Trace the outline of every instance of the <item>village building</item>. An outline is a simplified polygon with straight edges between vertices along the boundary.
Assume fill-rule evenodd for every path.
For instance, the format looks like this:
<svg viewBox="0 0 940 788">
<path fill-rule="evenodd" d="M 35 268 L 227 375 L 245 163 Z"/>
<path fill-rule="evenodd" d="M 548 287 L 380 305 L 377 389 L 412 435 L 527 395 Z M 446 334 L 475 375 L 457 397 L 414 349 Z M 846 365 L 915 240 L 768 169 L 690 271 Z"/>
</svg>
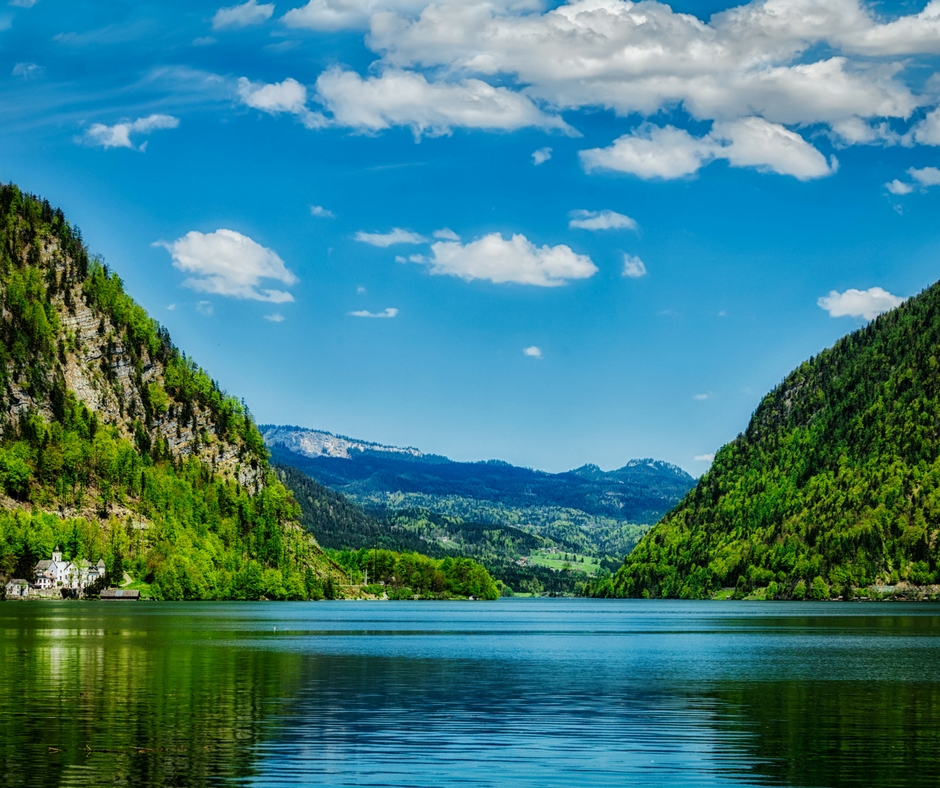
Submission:
<svg viewBox="0 0 940 788">
<path fill-rule="evenodd" d="M 58 546 L 53 551 L 51 560 L 39 560 L 34 569 L 34 586 L 45 595 L 64 589 L 69 591 L 81 593 L 88 586 L 106 576 L 106 569 L 103 560 L 99 560 L 97 564 L 93 564 L 83 559 L 72 562 L 63 560 L 62 554 Z"/>
<path fill-rule="evenodd" d="M 5 586 L 6 599 L 16 599 L 28 597 L 34 586 L 27 581 L 22 579 L 10 579 Z"/>
</svg>

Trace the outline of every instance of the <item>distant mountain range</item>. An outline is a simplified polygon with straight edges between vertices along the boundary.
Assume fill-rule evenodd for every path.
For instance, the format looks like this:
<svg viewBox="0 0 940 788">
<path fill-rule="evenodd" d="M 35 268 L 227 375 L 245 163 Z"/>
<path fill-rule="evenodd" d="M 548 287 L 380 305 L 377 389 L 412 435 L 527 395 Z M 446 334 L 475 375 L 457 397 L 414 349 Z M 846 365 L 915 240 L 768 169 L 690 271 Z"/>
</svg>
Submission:
<svg viewBox="0 0 940 788">
<path fill-rule="evenodd" d="M 447 499 L 446 513 L 453 513 L 453 500 L 459 499 L 517 509 L 545 507 L 575 510 L 584 514 L 641 524 L 653 523 L 675 505 L 695 484 L 693 477 L 675 465 L 651 459 L 632 460 L 619 469 L 607 472 L 591 464 L 566 472 L 554 474 L 512 465 L 503 461 L 457 462 L 443 456 L 426 454 L 417 449 L 388 446 L 293 426 L 262 425 L 260 429 L 275 462 L 292 466 L 367 506 L 397 509 L 419 506 L 437 510 L 427 499 Z M 479 507 L 470 507 L 473 516 L 479 517 Z"/>
<path fill-rule="evenodd" d="M 481 562 L 496 578 L 515 590 L 560 594 L 577 592 L 596 572 L 615 571 L 654 521 L 681 500 L 695 480 L 677 466 L 653 460 L 634 460 L 618 470 L 606 472 L 591 464 L 558 475 L 520 467 L 498 460 L 470 463 L 424 453 L 413 447 L 401 448 L 293 426 L 262 425 L 261 430 L 280 478 L 293 493 L 302 510 L 301 522 L 323 546 L 337 550 L 379 547 L 396 550 L 414 550 L 435 557 L 465 554 Z"/>
</svg>

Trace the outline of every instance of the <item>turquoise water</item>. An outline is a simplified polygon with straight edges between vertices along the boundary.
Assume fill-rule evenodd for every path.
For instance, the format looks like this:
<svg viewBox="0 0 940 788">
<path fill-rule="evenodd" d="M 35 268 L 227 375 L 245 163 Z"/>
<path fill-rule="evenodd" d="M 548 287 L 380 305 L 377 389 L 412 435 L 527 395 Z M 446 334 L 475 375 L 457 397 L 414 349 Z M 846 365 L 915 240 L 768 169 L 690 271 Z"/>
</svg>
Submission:
<svg viewBox="0 0 940 788">
<path fill-rule="evenodd" d="M 930 604 L 771 603 L 510 599 L 492 603 L 249 603 L 243 604 L 11 603 L 0 604 L 0 786 L 198 785 L 517 786 L 708 786 L 712 785 L 921 786 L 940 784 L 940 606 Z"/>
</svg>

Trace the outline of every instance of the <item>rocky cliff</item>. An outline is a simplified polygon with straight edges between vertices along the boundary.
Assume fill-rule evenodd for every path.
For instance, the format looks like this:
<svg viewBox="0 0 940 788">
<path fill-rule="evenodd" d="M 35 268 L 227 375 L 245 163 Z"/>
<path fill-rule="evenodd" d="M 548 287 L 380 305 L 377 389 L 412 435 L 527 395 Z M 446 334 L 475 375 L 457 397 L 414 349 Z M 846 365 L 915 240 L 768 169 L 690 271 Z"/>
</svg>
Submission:
<svg viewBox="0 0 940 788">
<path fill-rule="evenodd" d="M 167 598 L 315 597 L 341 579 L 340 572 L 298 524 L 296 503 L 269 470 L 264 442 L 246 409 L 173 345 L 167 332 L 124 292 L 120 279 L 99 260 L 89 256 L 78 231 L 46 202 L 24 195 L 15 186 L 0 186 L 0 499 L 0 575 L 28 574 L 30 563 L 61 542 L 68 558 L 105 559 L 111 570 L 128 571 L 155 596 Z"/>
</svg>

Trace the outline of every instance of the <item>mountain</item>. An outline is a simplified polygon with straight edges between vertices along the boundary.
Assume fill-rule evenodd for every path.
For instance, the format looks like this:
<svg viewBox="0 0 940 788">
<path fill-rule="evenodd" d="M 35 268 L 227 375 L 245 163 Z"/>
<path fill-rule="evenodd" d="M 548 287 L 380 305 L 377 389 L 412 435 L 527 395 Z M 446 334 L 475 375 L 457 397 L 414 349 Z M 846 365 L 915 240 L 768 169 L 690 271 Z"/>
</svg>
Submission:
<svg viewBox="0 0 940 788">
<path fill-rule="evenodd" d="M 722 588 L 735 587 L 736 595 L 769 598 L 828 598 L 871 586 L 930 586 L 940 579 L 940 283 L 845 338 L 795 370 L 759 404 L 745 432 L 719 450 L 711 468 L 682 502 L 654 527 L 627 558 L 611 585 L 594 591 L 625 596 L 706 598 Z"/>
<path fill-rule="evenodd" d="M 324 484 L 368 505 L 401 507 L 402 496 L 428 496 L 434 498 L 461 498 L 514 508 L 551 507 L 576 510 L 585 514 L 638 523 L 653 522 L 674 505 L 694 484 L 693 478 L 679 467 L 655 460 L 633 460 L 619 470 L 604 472 L 592 464 L 565 473 L 553 474 L 516 466 L 500 461 L 456 462 L 437 455 L 427 455 L 414 448 L 405 449 L 346 438 L 319 431 L 287 426 L 261 425 L 262 434 L 275 462 L 295 466 Z"/>
<path fill-rule="evenodd" d="M 32 566 L 59 545 L 68 560 L 104 561 L 114 583 L 127 572 L 144 592 L 161 599 L 272 598 L 320 598 L 345 574 L 298 524 L 298 505 L 270 469 L 262 438 L 246 409 L 173 345 L 167 332 L 124 292 L 121 280 L 87 250 L 77 229 L 46 202 L 24 194 L 11 184 L 0 186 L 0 576 L 32 578 Z"/>
<path fill-rule="evenodd" d="M 593 576 L 615 570 L 653 522 L 678 501 L 695 484 L 692 478 L 678 467 L 653 460 L 633 460 L 619 470 L 605 472 L 593 464 L 560 474 L 550 474 L 496 460 L 475 463 L 455 462 L 443 456 L 291 426 L 262 425 L 261 430 L 279 474 L 300 503 L 303 523 L 323 545 L 333 548 L 415 550 L 431 556 L 465 555 L 482 562 L 495 578 L 516 591 L 528 590 L 559 594 L 575 592 Z M 354 514 L 335 497 L 339 493 L 367 510 Z M 326 513 L 335 513 L 339 519 L 322 519 Z"/>
</svg>

